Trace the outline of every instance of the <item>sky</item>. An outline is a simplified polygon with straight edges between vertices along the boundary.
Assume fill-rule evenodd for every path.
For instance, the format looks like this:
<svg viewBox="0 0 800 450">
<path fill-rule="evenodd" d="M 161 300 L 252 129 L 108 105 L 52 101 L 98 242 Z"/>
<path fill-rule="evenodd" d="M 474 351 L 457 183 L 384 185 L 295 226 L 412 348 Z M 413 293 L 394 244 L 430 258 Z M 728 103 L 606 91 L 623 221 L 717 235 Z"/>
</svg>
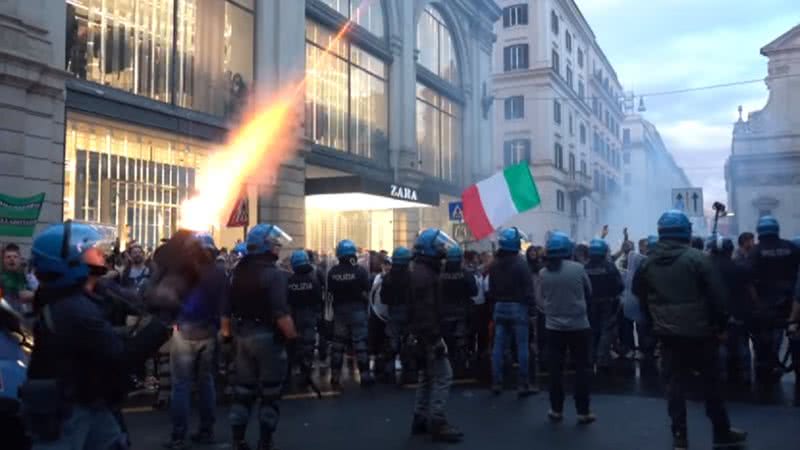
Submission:
<svg viewBox="0 0 800 450">
<path fill-rule="evenodd" d="M 641 94 L 763 78 L 767 75 L 767 58 L 760 55 L 760 49 L 800 22 L 800 6 L 796 0 L 575 0 L 594 32 L 598 43 L 612 64 L 625 90 Z M 726 202 L 724 165 L 730 151 L 733 124 L 738 118 L 737 106 L 742 104 L 745 121 L 748 112 L 760 110 L 766 103 L 769 93 L 763 82 L 678 95 L 643 98 L 647 109 L 643 116 L 657 127 L 668 148 L 694 185 L 704 188 L 704 199 L 707 207 L 714 201 Z"/>
</svg>

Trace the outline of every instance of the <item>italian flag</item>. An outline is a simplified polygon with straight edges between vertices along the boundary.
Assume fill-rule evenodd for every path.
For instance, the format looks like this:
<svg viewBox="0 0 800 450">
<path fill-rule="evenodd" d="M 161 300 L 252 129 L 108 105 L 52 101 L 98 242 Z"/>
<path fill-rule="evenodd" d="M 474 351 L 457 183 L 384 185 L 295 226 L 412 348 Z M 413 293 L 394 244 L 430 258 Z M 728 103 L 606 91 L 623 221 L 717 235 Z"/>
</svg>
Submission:
<svg viewBox="0 0 800 450">
<path fill-rule="evenodd" d="M 541 203 L 539 193 L 526 161 L 509 167 L 498 173 L 467 188 L 462 195 L 464 220 L 475 238 L 479 240 L 488 236 L 516 215 L 536 207 Z"/>
</svg>

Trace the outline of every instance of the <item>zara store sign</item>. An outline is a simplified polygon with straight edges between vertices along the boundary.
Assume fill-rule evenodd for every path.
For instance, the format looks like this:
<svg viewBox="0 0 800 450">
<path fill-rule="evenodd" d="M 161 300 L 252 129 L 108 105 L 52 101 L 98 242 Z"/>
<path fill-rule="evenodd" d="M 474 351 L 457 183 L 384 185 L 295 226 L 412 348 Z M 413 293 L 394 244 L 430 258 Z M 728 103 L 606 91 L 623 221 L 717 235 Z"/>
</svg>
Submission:
<svg viewBox="0 0 800 450">
<path fill-rule="evenodd" d="M 391 184 L 390 187 L 390 196 L 394 198 L 411 201 L 418 201 L 418 197 L 417 190 L 409 187 L 402 186 Z"/>
</svg>

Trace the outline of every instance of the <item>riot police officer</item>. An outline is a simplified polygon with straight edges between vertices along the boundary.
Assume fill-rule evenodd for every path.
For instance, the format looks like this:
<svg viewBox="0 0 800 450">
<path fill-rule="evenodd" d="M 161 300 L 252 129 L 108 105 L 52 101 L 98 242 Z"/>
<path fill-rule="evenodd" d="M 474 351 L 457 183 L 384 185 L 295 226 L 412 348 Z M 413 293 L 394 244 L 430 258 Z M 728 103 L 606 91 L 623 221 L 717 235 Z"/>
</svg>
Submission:
<svg viewBox="0 0 800 450">
<path fill-rule="evenodd" d="M 448 249 L 457 245 L 446 233 L 438 229 L 430 228 L 421 232 L 416 240 L 414 248 L 414 263 L 410 279 L 411 288 L 409 302 L 409 345 L 413 345 L 420 365 L 420 385 L 417 390 L 412 430 L 413 434 L 429 433 L 435 441 L 458 442 L 463 438 L 463 433 L 447 422 L 444 410 L 452 383 L 452 370 L 447 355 L 447 347 L 442 338 L 440 325 L 441 319 L 439 312 L 442 301 L 441 296 L 440 275 L 443 261 L 446 257 Z"/>
<path fill-rule="evenodd" d="M 778 365 L 778 353 L 784 331 L 782 323 L 788 315 L 791 307 L 792 290 L 797 277 L 800 260 L 800 250 L 792 242 L 781 239 L 779 235 L 780 229 L 778 221 L 773 216 L 764 216 L 759 219 L 757 227 L 758 241 L 749 254 L 749 264 L 753 269 L 759 301 L 754 312 L 754 342 L 756 374 L 756 380 L 761 384 L 769 385 L 778 381 L 782 372 Z"/>
<path fill-rule="evenodd" d="M 322 290 L 317 276 L 305 250 L 297 250 L 291 254 L 290 260 L 293 273 L 288 280 L 288 302 L 291 308 L 293 318 L 299 338 L 298 346 L 295 353 L 292 357 L 292 364 L 300 369 L 304 382 L 309 381 L 314 358 L 314 349 L 316 337 L 316 324 L 322 312 Z"/>
<path fill-rule="evenodd" d="M 453 247 L 448 250 L 444 270 L 441 275 L 442 293 L 442 304 L 441 308 L 442 324 L 442 334 L 449 351 L 451 364 L 456 378 L 465 377 L 467 366 L 467 321 L 469 308 L 472 303 L 471 298 L 477 295 L 477 284 L 474 276 L 465 270 L 462 263 L 463 253 L 460 247 Z"/>
<path fill-rule="evenodd" d="M 386 359 L 390 367 L 386 369 L 394 374 L 394 362 L 396 357 L 400 356 L 401 368 L 401 383 L 415 383 L 416 367 L 416 362 L 406 345 L 408 332 L 409 308 L 411 297 L 411 290 L 409 265 L 413 254 L 405 247 L 398 247 L 393 251 L 391 268 L 382 280 L 381 295 L 382 302 L 388 306 L 389 316 L 387 328 L 389 350 Z"/>
<path fill-rule="evenodd" d="M 520 254 L 521 242 L 526 237 L 515 227 L 500 230 L 498 240 L 499 248 L 494 261 L 489 268 L 487 298 L 494 306 L 494 318 L 495 328 L 492 358 L 492 389 L 496 396 L 501 393 L 503 384 L 503 371 L 506 349 L 512 341 L 516 344 L 519 371 L 517 383 L 519 397 L 529 396 L 534 392 L 530 386 L 529 359 L 530 352 L 529 337 L 531 324 L 535 324 L 537 312 L 532 278 L 525 260 Z"/>
<path fill-rule="evenodd" d="M 589 261 L 585 266 L 585 270 L 590 280 L 592 288 L 592 294 L 589 302 L 590 322 L 593 334 L 593 357 L 598 373 L 608 374 L 610 370 L 611 358 L 611 348 L 616 339 L 618 329 L 617 324 L 619 305 L 619 296 L 624 290 L 624 284 L 620 273 L 615 264 L 608 260 L 608 244 L 603 239 L 593 239 L 589 246 Z"/>
<path fill-rule="evenodd" d="M 261 223 L 252 228 L 247 235 L 247 253 L 233 271 L 229 297 L 230 304 L 229 321 L 223 323 L 223 337 L 230 336 L 231 328 L 236 342 L 235 377 L 233 389 L 233 402 L 230 413 L 234 450 L 248 449 L 245 439 L 246 429 L 253 404 L 260 398 L 258 415 L 260 426 L 259 449 L 273 449 L 273 439 L 280 417 L 278 403 L 288 364 L 287 345 L 291 345 L 297 336 L 287 301 L 287 275 L 276 266 L 281 247 L 291 242 L 291 237 L 275 225 Z"/>
<path fill-rule="evenodd" d="M 133 337 L 126 340 L 114 332 L 111 326 L 103 317 L 101 309 L 85 295 L 85 286 L 89 273 L 88 256 L 99 251 L 102 236 L 94 226 L 68 221 L 47 228 L 34 239 L 32 251 L 32 264 L 40 283 L 34 302 L 37 320 L 34 326 L 35 346 L 31 355 L 27 382 L 20 389 L 24 416 L 33 435 L 34 449 L 110 449 L 125 445 L 124 436 L 110 408 L 118 400 L 128 376 L 127 370 L 141 363 L 169 338 L 170 329 L 158 320 L 152 320 Z"/>
<path fill-rule="evenodd" d="M 687 216 L 677 209 L 664 212 L 658 222 L 659 243 L 648 249 L 648 258 L 639 268 L 633 280 L 633 290 L 653 324 L 653 331 L 662 343 L 669 411 L 672 423 L 673 445 L 676 450 L 688 448 L 686 400 L 686 384 L 692 372 L 699 372 L 704 394 L 707 414 L 712 423 L 714 448 L 720 448 L 742 444 L 746 439 L 746 433 L 731 428 L 720 388 L 717 359 L 720 334 L 724 332 L 727 322 L 723 287 L 709 260 L 703 252 L 690 246 L 692 226 Z"/>
<path fill-rule="evenodd" d="M 334 312 L 334 337 L 331 349 L 331 386 L 335 389 L 341 388 L 340 379 L 343 364 L 345 347 L 349 340 L 353 347 L 360 375 L 361 386 L 368 386 L 373 384 L 374 380 L 369 370 L 369 363 L 367 349 L 368 295 L 370 290 L 369 275 L 365 268 L 357 263 L 357 250 L 355 244 L 349 240 L 343 240 L 337 245 L 336 253 L 339 263 L 328 272 L 328 291 L 332 297 Z"/>
</svg>

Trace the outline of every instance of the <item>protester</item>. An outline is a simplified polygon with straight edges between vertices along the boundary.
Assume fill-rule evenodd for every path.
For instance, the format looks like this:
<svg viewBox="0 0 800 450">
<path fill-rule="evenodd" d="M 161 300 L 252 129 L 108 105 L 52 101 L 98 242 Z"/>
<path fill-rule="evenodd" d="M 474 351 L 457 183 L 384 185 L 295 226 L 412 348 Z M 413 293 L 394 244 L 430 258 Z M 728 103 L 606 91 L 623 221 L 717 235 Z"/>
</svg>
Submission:
<svg viewBox="0 0 800 450">
<path fill-rule="evenodd" d="M 34 295 L 30 285 L 29 280 L 25 272 L 19 246 L 13 243 L 5 244 L 2 253 L 2 270 L 0 270 L 0 287 L 6 300 L 14 310 L 23 315 L 30 313 L 32 310 L 32 304 Z"/>
</svg>

